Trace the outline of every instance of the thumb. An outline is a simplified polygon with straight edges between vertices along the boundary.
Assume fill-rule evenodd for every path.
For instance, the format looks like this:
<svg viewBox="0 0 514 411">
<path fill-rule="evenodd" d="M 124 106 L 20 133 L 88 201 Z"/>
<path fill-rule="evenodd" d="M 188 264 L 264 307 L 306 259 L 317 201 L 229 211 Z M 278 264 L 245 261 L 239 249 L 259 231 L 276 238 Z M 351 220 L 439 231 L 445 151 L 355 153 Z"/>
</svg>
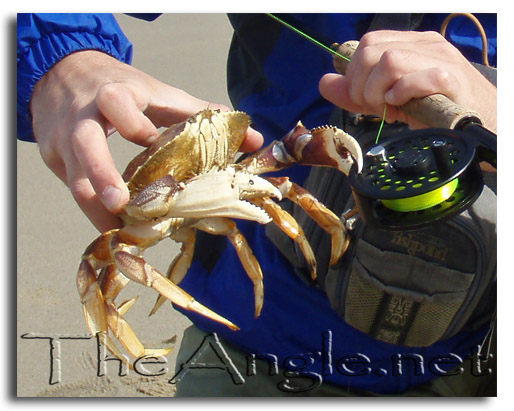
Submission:
<svg viewBox="0 0 514 411">
<path fill-rule="evenodd" d="M 358 113 L 364 112 L 364 108 L 353 102 L 350 96 L 348 83 L 346 77 L 335 73 L 328 73 L 321 78 L 319 84 L 319 91 L 323 97 L 335 105 L 351 112 Z"/>
<path fill-rule="evenodd" d="M 157 91 L 149 96 L 149 102 L 143 113 L 158 127 L 166 127 L 184 121 L 192 115 L 204 109 L 218 109 L 229 112 L 230 108 L 224 105 L 214 103 L 194 97 L 185 91 L 159 82 L 159 86 L 157 87 Z"/>
</svg>

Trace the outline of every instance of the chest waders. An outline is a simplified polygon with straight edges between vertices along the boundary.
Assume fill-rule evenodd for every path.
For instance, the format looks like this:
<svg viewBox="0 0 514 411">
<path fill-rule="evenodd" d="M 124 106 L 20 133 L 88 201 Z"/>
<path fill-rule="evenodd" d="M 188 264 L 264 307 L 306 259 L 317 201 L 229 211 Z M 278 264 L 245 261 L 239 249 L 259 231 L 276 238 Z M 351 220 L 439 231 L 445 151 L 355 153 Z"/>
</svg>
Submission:
<svg viewBox="0 0 514 411">
<path fill-rule="evenodd" d="M 294 267 L 296 273 L 309 284 L 320 288 L 327 294 L 332 307 L 348 324 L 378 340 L 406 346 L 427 346 L 463 331 L 477 330 L 493 322 L 496 300 L 496 173 L 484 173 L 485 186 L 476 202 L 464 212 L 446 221 L 417 230 L 405 231 L 388 231 L 367 226 L 358 216 L 346 222 L 351 238 L 351 245 L 337 266 L 329 267 L 330 249 L 330 237 L 297 206 L 290 203 L 287 208 L 302 226 L 316 256 L 318 272 L 316 284 L 311 283 L 309 268 L 299 248 L 272 224 L 267 227 L 267 235 Z M 304 187 L 340 217 L 355 206 L 348 178 L 336 170 L 314 166 Z M 330 123 L 342 128 L 357 139 L 365 152 L 372 146 L 376 137 L 379 124 L 375 119 L 335 109 Z M 373 21 L 369 30 L 383 29 L 414 30 L 421 24 L 422 14 L 378 14 Z M 384 141 L 409 128 L 404 123 L 384 126 L 380 139 Z M 476 64 L 476 68 L 496 85 L 496 70 Z"/>
</svg>

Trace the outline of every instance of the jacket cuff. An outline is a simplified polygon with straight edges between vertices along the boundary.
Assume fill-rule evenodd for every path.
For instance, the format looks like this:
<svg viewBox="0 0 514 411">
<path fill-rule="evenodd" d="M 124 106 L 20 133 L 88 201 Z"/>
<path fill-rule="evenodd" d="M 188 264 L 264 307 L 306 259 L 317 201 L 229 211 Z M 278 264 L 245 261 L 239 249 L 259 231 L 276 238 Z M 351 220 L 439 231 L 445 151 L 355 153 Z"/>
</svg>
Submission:
<svg viewBox="0 0 514 411">
<path fill-rule="evenodd" d="M 104 52 L 121 61 L 130 64 L 132 60 L 132 45 L 124 35 L 116 33 L 109 37 L 82 31 L 55 32 L 42 37 L 30 45 L 26 47 L 22 56 L 18 55 L 17 74 L 18 91 L 17 98 L 17 138 L 24 141 L 35 141 L 32 126 L 32 118 L 29 105 L 33 90 L 37 82 L 58 62 L 71 53 L 84 50 L 96 50 Z"/>
</svg>

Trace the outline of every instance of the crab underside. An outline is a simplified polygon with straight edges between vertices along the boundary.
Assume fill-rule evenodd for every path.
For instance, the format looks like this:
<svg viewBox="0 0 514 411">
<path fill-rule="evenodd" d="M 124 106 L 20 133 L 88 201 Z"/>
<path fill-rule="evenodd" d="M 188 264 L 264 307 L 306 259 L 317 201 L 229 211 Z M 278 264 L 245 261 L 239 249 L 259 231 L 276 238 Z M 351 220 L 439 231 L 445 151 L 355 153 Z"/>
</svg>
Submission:
<svg viewBox="0 0 514 411">
<path fill-rule="evenodd" d="M 77 276 L 77 284 L 88 327 L 93 334 L 102 333 L 107 348 L 120 358 L 125 358 L 110 334 L 136 359 L 146 355 L 167 355 L 173 348 L 146 349 L 123 316 L 136 300 L 133 299 L 116 306 L 115 299 L 130 280 L 152 288 L 159 294 L 152 314 L 166 300 L 237 330 L 238 326 L 201 304 L 179 287 L 192 261 L 197 230 L 227 237 L 234 247 L 254 288 L 256 317 L 260 315 L 264 296 L 262 270 L 248 243 L 235 224 L 233 218 L 250 220 L 262 224 L 274 223 L 299 245 L 310 267 L 312 278 L 316 278 L 316 263 L 314 254 L 301 228 L 293 217 L 281 208 L 275 200 L 288 199 L 297 204 L 332 237 L 331 264 L 337 263 L 349 244 L 344 225 L 338 217 L 305 190 L 285 177 L 263 178 L 260 174 L 285 168 L 295 163 L 333 167 L 348 175 L 354 163 L 360 171 L 362 155 L 359 145 L 351 136 L 332 126 L 321 127 L 309 130 L 299 123 L 284 137 L 237 163 L 235 159 L 250 122 L 249 116 L 241 112 L 222 112 L 214 110 L 204 110 L 165 131 L 155 143 L 132 160 L 123 175 L 131 194 L 129 202 L 120 216 L 125 225 L 121 228 L 105 232 L 92 242 L 84 252 Z M 182 244 L 181 250 L 164 275 L 144 260 L 144 250 L 168 237 Z"/>
</svg>

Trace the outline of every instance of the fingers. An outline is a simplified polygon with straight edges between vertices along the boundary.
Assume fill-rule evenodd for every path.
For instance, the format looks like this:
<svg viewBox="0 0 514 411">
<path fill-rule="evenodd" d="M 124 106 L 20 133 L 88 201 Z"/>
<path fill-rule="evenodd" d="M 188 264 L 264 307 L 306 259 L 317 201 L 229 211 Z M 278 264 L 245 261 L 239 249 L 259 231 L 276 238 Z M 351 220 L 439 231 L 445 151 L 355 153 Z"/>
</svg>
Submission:
<svg viewBox="0 0 514 411">
<path fill-rule="evenodd" d="M 360 102 L 361 105 L 369 106 L 375 109 L 382 107 L 385 102 L 385 93 L 401 78 L 406 74 L 407 67 L 409 67 L 409 60 L 414 58 L 412 51 L 401 50 L 392 50 L 386 51 L 379 57 L 378 61 L 367 73 L 367 77 L 363 77 L 362 72 L 355 76 L 355 84 L 352 84 L 351 93 L 353 98 Z"/>
<path fill-rule="evenodd" d="M 385 94 L 384 97 L 386 102 L 393 105 L 400 105 L 404 104 L 413 98 L 417 98 L 439 93 L 443 90 L 445 95 L 451 99 L 454 99 L 455 94 L 455 86 L 457 82 L 454 76 L 450 73 L 437 67 L 406 74 L 397 81 L 394 84 Z"/>
<path fill-rule="evenodd" d="M 332 73 L 328 73 L 320 79 L 319 88 L 320 92 L 324 98 L 336 105 L 354 113 L 364 113 L 365 108 L 355 102 L 350 94 L 350 85 L 347 77 Z"/>
<path fill-rule="evenodd" d="M 105 207 L 92 186 L 89 177 L 85 174 L 78 161 L 75 157 L 73 152 L 69 152 L 65 157 L 65 161 L 67 165 L 67 184 L 71 192 L 74 199 L 84 213 L 100 232 L 104 232 L 110 229 L 120 227 L 122 222 Z"/>
<path fill-rule="evenodd" d="M 115 216 L 129 200 L 129 194 L 127 188 L 114 163 L 107 144 L 105 128 L 99 121 L 88 118 L 78 121 L 70 138 L 72 148 L 72 152 L 66 155 L 64 161 L 66 165 L 66 181 L 76 202 L 97 228 L 102 231 L 120 226 L 120 220 Z M 141 111 L 145 105 L 142 99 L 138 100 L 127 87 L 110 85 L 99 92 L 97 99 L 99 109 L 112 126 L 116 128 L 122 136 L 129 140 L 142 145 L 147 145 L 157 136 L 157 129 Z M 254 151 L 262 145 L 263 139 L 262 134 L 250 128 L 241 150 Z M 225 106 L 211 104 L 190 97 L 189 109 L 197 111 L 207 106 L 227 110 Z M 180 121 L 191 116 L 190 111 L 185 109 L 183 113 L 174 112 L 174 121 Z"/>
<path fill-rule="evenodd" d="M 224 105 L 210 102 L 195 97 L 182 90 L 160 83 L 160 87 L 156 92 L 152 94 L 149 104 L 145 111 L 145 115 L 152 120 L 152 122 L 158 126 L 166 126 L 183 121 L 199 111 L 206 109 L 217 109 L 228 112 L 230 108 Z M 250 127 L 247 132 L 246 137 L 239 149 L 244 152 L 251 152 L 255 151 L 261 147 L 264 141 L 262 134 Z"/>
<path fill-rule="evenodd" d="M 112 213 L 117 213 L 128 200 L 129 196 L 127 188 L 115 166 L 108 147 L 104 130 L 98 122 L 91 120 L 83 120 L 78 123 L 71 137 L 71 141 L 74 153 L 84 173 L 90 181 L 93 188 L 96 193 L 100 194 L 100 198 L 106 208 Z"/>
<path fill-rule="evenodd" d="M 90 119 L 86 119 L 78 122 L 70 138 L 71 142 L 71 150 L 65 151 L 63 156 L 66 167 L 67 184 L 76 202 L 91 221 L 101 232 L 120 226 L 120 220 L 115 214 L 127 203 L 129 196 L 127 188 L 116 168 L 108 148 L 104 130 L 99 122 Z"/>
<path fill-rule="evenodd" d="M 382 43 L 378 45 L 365 47 L 356 57 L 355 64 L 350 64 L 348 70 L 347 77 L 349 88 L 349 93 L 354 103 L 373 111 L 379 110 L 386 101 L 385 94 L 401 79 L 409 74 L 423 72 L 432 67 L 441 67 L 441 63 L 438 59 L 431 56 L 431 47 L 426 48 L 422 51 L 413 48 L 411 43 L 407 46 L 397 43 Z M 420 80 L 416 82 L 411 81 L 410 85 L 414 88 L 410 97 L 424 92 L 425 87 L 424 83 L 428 80 L 433 80 L 434 76 L 424 79 L 424 75 L 414 77 Z M 445 88 L 449 84 L 439 81 L 438 88 Z M 439 68 L 439 74 L 444 76 L 444 70 Z M 389 49 L 386 47 L 394 47 Z"/>
<path fill-rule="evenodd" d="M 121 220 L 115 215 L 105 208 L 92 187 L 88 178 L 84 175 L 80 176 L 70 172 L 70 178 L 68 182 L 68 185 L 73 196 L 76 202 L 87 217 L 100 232 L 104 232 L 114 228 L 121 227 Z"/>
<path fill-rule="evenodd" d="M 158 127 L 166 126 L 183 121 L 195 113 L 206 108 L 229 110 L 226 106 L 214 104 L 194 97 L 184 91 L 165 84 L 152 77 L 101 52 L 84 51 L 71 54 L 54 66 L 37 84 L 31 102 L 34 132 L 40 147 L 41 155 L 48 167 L 69 186 L 74 198 L 84 212 L 97 228 L 102 231 L 119 226 L 120 222 L 115 214 L 120 212 L 129 199 L 127 188 L 115 166 L 105 138 L 116 130 L 127 140 L 146 147 L 158 136 Z M 262 143 L 262 134 L 250 129 L 241 149 L 254 152 Z"/>
<path fill-rule="evenodd" d="M 228 106 L 212 103 L 205 100 L 199 99 L 182 90 L 157 81 L 155 81 L 151 90 L 147 107 L 144 112 L 147 117 L 158 127 L 167 126 L 184 121 L 192 115 L 200 111 L 208 108 L 213 109 L 219 109 L 225 111 L 229 110 Z"/>
<path fill-rule="evenodd" d="M 347 69 L 346 76 L 326 75 L 321 79 L 319 86 L 321 94 L 328 100 L 341 107 L 352 112 L 382 116 L 384 105 L 388 104 L 386 121 L 404 121 L 416 126 L 415 120 L 406 116 L 396 107 L 406 103 L 413 98 L 424 97 L 438 92 L 456 101 L 459 93 L 464 90 L 463 83 L 469 65 L 460 53 L 437 33 L 425 32 L 376 31 L 364 35 Z"/>
<path fill-rule="evenodd" d="M 96 103 L 98 108 L 103 115 L 118 131 L 124 138 L 137 144 L 145 146 L 149 145 L 158 135 L 158 131 L 156 127 L 148 117 L 143 114 L 148 102 L 148 97 L 141 94 L 143 90 L 138 90 L 137 94 L 132 92 L 129 88 L 120 83 L 111 83 L 103 86 L 96 95 Z"/>
<path fill-rule="evenodd" d="M 256 151 L 263 145 L 264 139 L 263 135 L 259 132 L 252 128 L 248 128 L 245 139 L 240 147 L 240 151 L 247 153 L 250 153 Z"/>
</svg>

